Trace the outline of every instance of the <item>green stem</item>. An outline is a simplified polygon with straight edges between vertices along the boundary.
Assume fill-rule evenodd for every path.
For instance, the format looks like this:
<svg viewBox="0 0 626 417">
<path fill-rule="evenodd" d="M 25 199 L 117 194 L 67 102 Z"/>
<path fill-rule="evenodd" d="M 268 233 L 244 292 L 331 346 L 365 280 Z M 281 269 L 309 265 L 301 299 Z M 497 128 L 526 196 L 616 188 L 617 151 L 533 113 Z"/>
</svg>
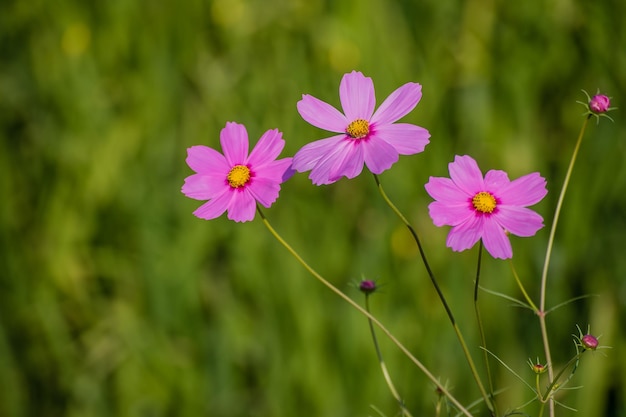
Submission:
<svg viewBox="0 0 626 417">
<path fill-rule="evenodd" d="M 479 243 L 477 266 L 474 290 L 474 295 L 473 300 L 475 313 L 478 325 L 479 333 L 483 349 L 484 361 L 488 379 L 489 387 L 489 393 L 494 410 L 494 414 L 497 415 L 497 406 L 495 401 L 493 381 L 490 368 L 488 351 L 487 348 L 485 334 L 478 303 L 479 285 L 483 247 L 483 243 L 481 239 Z"/>
<path fill-rule="evenodd" d="M 404 216 L 391 201 L 386 194 L 381 184 L 377 175 L 373 174 L 380 194 L 384 200 L 409 230 L 418 247 L 422 260 L 428 275 L 435 289 L 446 312 L 455 332 L 474 378 L 484 400 L 492 415 L 494 411 L 493 405 L 480 379 L 475 365 L 465 341 L 458 326 L 451 310 L 428 262 L 419 238 L 415 230 Z"/>
<path fill-rule="evenodd" d="M 574 366 L 572 372 L 570 376 L 574 374 L 578 366 L 578 362 L 580 358 L 585 351 L 586 350 L 581 350 L 573 357 L 567 363 L 556 376 L 555 378 L 548 387 L 544 396 L 543 395 L 544 402 L 548 400 L 553 394 L 553 392 L 557 392 L 554 390 L 560 386 L 559 381 L 569 366 L 573 364 Z M 564 383 L 568 381 L 566 380 Z"/>
<path fill-rule="evenodd" d="M 546 322 L 545 318 L 545 314 L 543 310 L 537 312 L 538 314 L 541 333 L 544 347 L 544 351 L 546 356 L 546 362 L 548 370 L 549 379 L 552 381 L 554 376 L 554 373 L 552 369 L 552 363 L 549 344 Z M 554 402 L 552 398 L 550 398 L 549 405 L 549 409 L 550 417 L 555 417 L 555 411 Z"/>
<path fill-rule="evenodd" d="M 518 285 L 524 296 L 524 297 L 531 308 L 537 313 L 538 313 L 538 309 L 528 294 L 523 285 L 517 273 L 513 263 L 511 259 L 509 259 L 509 263 L 511 270 Z"/>
<path fill-rule="evenodd" d="M 589 119 L 591 115 L 585 118 L 576 143 L 559 197 L 555 211 L 547 248 L 541 280 L 540 304 L 540 308 L 537 312 L 539 320 L 550 381 L 554 381 L 554 374 L 552 364 L 551 354 L 547 330 L 545 307 L 548 270 L 558 222 L 564 198 L 578 153 Z M 550 417 L 554 417 L 555 413 L 554 401 L 550 399 Z"/>
<path fill-rule="evenodd" d="M 540 407 L 538 415 L 538 417 L 543 417 L 543 413 L 545 408 L 545 402 L 540 398 L 539 397 L 541 397 L 539 379 L 539 375 L 537 375 L 536 383 L 537 389 L 537 395 L 538 397 L 540 401 Z"/>
<path fill-rule="evenodd" d="M 392 381 L 383 358 L 377 339 L 374 326 L 372 320 L 368 318 L 368 322 L 372 338 L 381 369 L 385 380 L 391 393 L 398 403 L 403 415 L 408 417 L 412 417 L 412 416 L 406 407 L 403 400 L 398 393 Z M 366 307 L 366 311 L 371 314 L 369 306 L 369 295 L 366 294 L 365 303 Z"/>
<path fill-rule="evenodd" d="M 290 254 L 312 275 L 321 283 L 345 301 L 355 309 L 378 326 L 381 330 L 400 350 L 404 354 L 416 365 L 437 388 L 454 404 L 461 413 L 469 417 L 473 417 L 471 413 L 464 407 L 460 403 L 438 380 L 383 324 L 344 293 L 324 278 L 305 262 L 301 256 L 276 232 L 264 215 L 259 205 L 257 203 L 257 211 L 267 229 Z"/>
</svg>

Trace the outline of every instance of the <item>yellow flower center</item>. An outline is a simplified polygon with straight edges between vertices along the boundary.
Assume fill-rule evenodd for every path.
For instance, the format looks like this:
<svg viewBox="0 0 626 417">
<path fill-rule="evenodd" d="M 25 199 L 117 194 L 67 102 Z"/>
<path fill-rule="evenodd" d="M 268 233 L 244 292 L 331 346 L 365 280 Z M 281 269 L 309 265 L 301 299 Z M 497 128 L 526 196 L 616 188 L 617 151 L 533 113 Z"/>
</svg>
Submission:
<svg viewBox="0 0 626 417">
<path fill-rule="evenodd" d="M 478 192 L 472 199 L 472 203 L 474 208 L 478 211 L 484 213 L 492 213 L 496 207 L 496 199 L 491 193 L 487 192 Z"/>
<path fill-rule="evenodd" d="M 346 129 L 346 133 L 352 138 L 359 139 L 365 137 L 369 134 L 369 121 L 362 119 L 356 119 L 348 125 Z"/>
<path fill-rule="evenodd" d="M 251 171 L 247 166 L 241 165 L 235 165 L 230 171 L 227 177 L 228 182 L 231 187 L 236 188 L 243 187 L 250 179 L 251 175 Z"/>
</svg>

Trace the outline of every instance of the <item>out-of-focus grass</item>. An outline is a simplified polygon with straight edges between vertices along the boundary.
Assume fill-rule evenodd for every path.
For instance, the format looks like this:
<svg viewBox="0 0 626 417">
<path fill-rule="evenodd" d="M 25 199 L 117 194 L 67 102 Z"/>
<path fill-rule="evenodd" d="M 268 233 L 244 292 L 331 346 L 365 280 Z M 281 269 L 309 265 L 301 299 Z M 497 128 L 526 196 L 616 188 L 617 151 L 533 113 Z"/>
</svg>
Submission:
<svg viewBox="0 0 626 417">
<path fill-rule="evenodd" d="M 429 128 L 433 140 L 422 155 L 405 157 L 381 178 L 389 195 L 420 230 L 427 252 L 477 360 L 480 356 L 471 303 L 476 250 L 456 254 L 444 248 L 446 230 L 433 227 L 425 210 L 429 200 L 422 186 L 430 175 L 443 176 L 455 154 L 472 154 L 484 169 L 505 169 L 513 178 L 537 170 L 548 178 L 549 197 L 536 207 L 549 224 L 572 147 L 582 121 L 581 90 L 607 92 L 620 107 L 626 90 L 626 31 L 622 22 L 626 5 L 619 1 L 496 2 L 492 1 L 251 1 L 235 0 L 172 2 L 5 1 L 0 13 L 0 269 L 0 415 L 13 416 L 320 416 L 373 415 L 372 404 L 392 416 L 397 411 L 378 369 L 365 320 L 309 277 L 257 222 L 237 224 L 221 219 L 205 223 L 190 214 L 199 203 L 182 197 L 180 186 L 190 171 L 184 164 L 185 148 L 197 143 L 217 147 L 219 131 L 228 120 L 246 124 L 253 142 L 267 129 L 279 127 L 287 141 L 285 156 L 325 134 L 305 124 L 294 105 L 305 92 L 337 105 L 340 75 L 355 68 L 374 78 L 379 100 L 408 80 L 423 83 L 423 100 L 405 120 Z M 373 299 L 374 311 L 466 404 L 479 397 L 457 344 L 408 235 L 378 196 L 371 175 L 316 189 L 302 174 L 284 184 L 280 199 L 267 213 L 273 223 L 317 270 L 358 299 L 349 283 L 365 274 L 384 283 L 384 292 Z M 618 110 L 613 123 L 590 124 L 566 202 L 550 272 L 549 305 L 583 294 L 598 295 L 563 307 L 548 318 L 555 362 L 563 363 L 575 352 L 570 339 L 576 324 L 602 335 L 601 342 L 616 349 L 585 357 L 572 384 L 585 386 L 559 399 L 580 411 L 559 410 L 559 415 L 624 415 L 626 361 L 619 352 L 623 343 L 626 260 L 622 255 L 626 221 L 625 121 Z M 536 318 L 486 294 L 481 297 L 489 348 L 526 378 L 532 378 L 524 361 L 542 355 Z M 434 387 L 383 338 L 382 347 L 395 382 L 414 415 L 433 414 Z M 548 230 L 530 239 L 513 238 L 515 266 L 532 294 L 536 297 Z M 507 263 L 486 258 L 481 279 L 486 287 L 518 296 Z M 531 397 L 507 371 L 494 365 L 504 408 L 517 406 Z"/>
</svg>

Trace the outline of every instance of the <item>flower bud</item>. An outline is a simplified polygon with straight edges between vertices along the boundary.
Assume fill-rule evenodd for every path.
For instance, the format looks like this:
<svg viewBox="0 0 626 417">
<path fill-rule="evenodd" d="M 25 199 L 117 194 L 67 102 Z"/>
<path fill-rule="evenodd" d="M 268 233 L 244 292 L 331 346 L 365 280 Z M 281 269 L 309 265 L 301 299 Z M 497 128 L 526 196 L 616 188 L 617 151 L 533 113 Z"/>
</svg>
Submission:
<svg viewBox="0 0 626 417">
<path fill-rule="evenodd" d="M 544 373 L 547 369 L 546 366 L 538 363 L 532 365 L 532 369 L 536 374 L 540 374 Z"/>
<path fill-rule="evenodd" d="M 608 111 L 610 106 L 610 99 L 606 95 L 598 94 L 593 96 L 589 102 L 589 107 L 590 111 L 596 114 L 604 113 Z"/>
<path fill-rule="evenodd" d="M 540 363 L 538 357 L 536 363 L 529 359 L 527 363 L 530 367 L 534 373 L 538 375 L 543 373 L 548 369 L 546 365 Z"/>
<path fill-rule="evenodd" d="M 372 280 L 362 280 L 359 285 L 359 290 L 365 294 L 368 295 L 376 291 L 377 287 L 376 283 Z"/>
<path fill-rule="evenodd" d="M 597 349 L 599 343 L 597 338 L 589 334 L 585 335 L 581 338 L 581 344 L 584 349 L 595 350 Z"/>
<path fill-rule="evenodd" d="M 605 117 L 612 121 L 614 120 L 608 115 L 608 112 L 618 109 L 615 107 L 611 107 L 610 97 L 600 94 L 599 90 L 593 97 L 590 97 L 588 93 L 584 90 L 582 90 L 585 95 L 587 100 L 585 102 L 579 101 L 576 102 L 584 106 L 586 110 L 583 115 L 588 118 L 595 117 L 598 124 L 601 117 Z"/>
</svg>

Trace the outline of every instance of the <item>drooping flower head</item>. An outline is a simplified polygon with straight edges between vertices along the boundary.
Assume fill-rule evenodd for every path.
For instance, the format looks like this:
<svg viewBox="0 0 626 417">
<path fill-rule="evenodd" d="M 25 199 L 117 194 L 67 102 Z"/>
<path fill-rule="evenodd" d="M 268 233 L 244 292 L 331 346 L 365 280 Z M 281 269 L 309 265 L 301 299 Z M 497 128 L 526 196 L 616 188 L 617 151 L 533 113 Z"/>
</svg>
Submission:
<svg viewBox="0 0 626 417">
<path fill-rule="evenodd" d="M 338 133 L 337 135 L 310 143 L 299 150 L 295 155 L 293 161 L 293 168 L 299 172 L 311 171 L 309 178 L 317 185 L 333 183 L 342 177 L 353 178 L 360 174 L 365 164 L 372 173 L 379 174 L 388 169 L 399 159 L 399 155 L 409 155 L 422 152 L 429 141 L 430 133 L 425 129 L 415 125 L 395 122 L 410 112 L 417 104 L 421 98 L 421 85 L 416 83 L 407 83 L 396 90 L 374 111 L 376 103 L 373 81 L 359 72 L 354 71 L 343 76 L 339 91 L 343 114 L 331 105 L 305 93 L 296 106 L 301 116 L 309 123 L 319 128 Z"/>
<path fill-rule="evenodd" d="M 447 238 L 447 246 L 456 251 L 462 251 L 470 248 L 481 239 L 486 249 L 494 258 L 507 259 L 512 257 L 512 249 L 508 234 L 526 237 L 532 236 L 543 227 L 543 217 L 526 207 L 539 203 L 547 193 L 546 180 L 537 173 L 530 173 L 511 182 L 504 171 L 494 170 L 488 171 L 484 178 L 475 160 L 468 156 L 456 156 L 454 162 L 449 164 L 450 178 L 432 177 L 425 186 L 426 190 L 435 201 L 429 204 L 429 213 L 436 226 L 453 226 Z"/>
<path fill-rule="evenodd" d="M 195 173 L 185 179 L 182 191 L 186 196 L 198 200 L 209 200 L 192 213 L 197 217 L 208 220 L 217 218 L 227 210 L 229 219 L 240 222 L 253 220 L 257 202 L 268 209 L 278 198 L 280 186 L 293 172 L 290 167 L 293 158 L 276 159 L 284 147 L 285 142 L 282 138 L 282 133 L 275 129 L 265 132 L 252 151 L 248 155 L 249 141 L 245 126 L 229 121 L 219 134 L 223 155 L 211 148 L 200 145 L 189 148 L 186 162 Z"/>
</svg>

